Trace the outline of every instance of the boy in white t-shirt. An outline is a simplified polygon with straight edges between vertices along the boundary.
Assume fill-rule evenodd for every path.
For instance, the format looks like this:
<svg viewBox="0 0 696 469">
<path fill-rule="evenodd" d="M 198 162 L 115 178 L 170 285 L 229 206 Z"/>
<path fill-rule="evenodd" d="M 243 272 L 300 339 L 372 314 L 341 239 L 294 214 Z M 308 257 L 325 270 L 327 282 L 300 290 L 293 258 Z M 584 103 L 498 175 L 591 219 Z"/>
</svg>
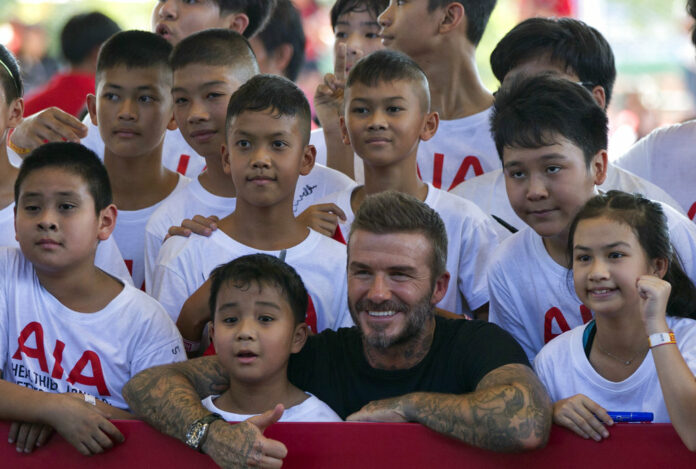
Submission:
<svg viewBox="0 0 696 469">
<path fill-rule="evenodd" d="M 174 236 L 163 244 L 153 275 L 153 296 L 159 300 L 178 324 L 184 338 L 192 342 L 190 348 L 197 349 L 204 326 L 209 320 L 204 308 L 210 285 L 205 284 L 195 298 L 204 300 L 202 304 L 193 299 L 194 311 L 182 312 L 182 305 L 205 282 L 213 268 L 220 264 L 243 255 L 264 252 L 280 257 L 297 270 L 308 288 L 310 299 L 307 323 L 315 331 L 353 324 L 347 311 L 346 282 L 346 251 L 343 245 L 308 228 L 292 214 L 293 198 L 298 177 L 311 171 L 314 160 L 314 148 L 308 144 L 310 120 L 309 106 L 302 90 L 285 78 L 269 75 L 257 75 L 240 87 L 232 96 L 227 109 L 226 142 L 223 152 L 223 167 L 237 191 L 236 210 L 218 223 L 219 228 L 209 238 L 193 234 L 190 238 Z"/>
<path fill-rule="evenodd" d="M 365 185 L 352 187 L 327 197 L 326 201 L 335 203 L 346 215 L 345 221 L 339 221 L 334 238 L 346 241 L 356 211 L 367 196 L 387 190 L 395 190 L 412 195 L 435 209 L 444 220 L 449 240 L 447 269 L 456 283 L 436 306 L 457 315 L 474 314 L 479 318 L 487 317 L 488 295 L 485 273 L 490 256 L 498 244 L 494 221 L 486 216 L 476 205 L 425 183 L 418 176 L 416 162 L 419 144 L 430 139 L 437 130 L 438 114 L 430 111 L 430 97 L 427 78 L 418 65 L 408 57 L 396 51 L 382 50 L 373 53 L 357 62 L 351 70 L 345 87 L 345 109 L 341 120 L 344 142 L 352 146 L 364 163 Z"/>
<path fill-rule="evenodd" d="M 565 254 L 569 225 L 576 213 L 596 192 L 596 186 L 605 181 L 607 170 L 607 116 L 587 89 L 555 74 L 515 78 L 506 83 L 497 94 L 491 125 L 502 158 L 508 198 L 515 212 L 528 226 L 503 241 L 494 254 L 488 273 L 490 300 L 490 320 L 510 332 L 522 346 L 531 361 L 546 342 L 560 334 L 589 321 L 593 313 L 580 302 L 568 281 L 568 261 Z M 682 259 L 693 259 L 696 255 L 696 226 L 684 216 L 663 203 L 673 245 Z M 687 262 L 684 269 L 691 279 L 696 278 L 696 264 Z"/>
<path fill-rule="evenodd" d="M 119 222 L 114 231 L 114 237 L 137 287 L 144 288 L 144 250 L 145 228 L 148 219 L 161 202 L 181 189 L 190 180 L 162 166 L 162 147 L 165 130 L 177 128 L 173 116 L 171 91 L 172 75 L 169 59 L 172 47 L 164 38 L 151 33 L 140 31 L 124 31 L 113 36 L 101 47 L 97 61 L 96 95 L 89 95 L 87 103 L 92 122 L 99 127 L 104 144 L 104 163 L 108 171 L 115 202 L 120 211 Z"/>
<path fill-rule="evenodd" d="M 297 388 L 288 380 L 287 371 L 290 354 L 300 352 L 307 338 L 308 328 L 304 321 L 308 295 L 301 278 L 292 267 L 275 257 L 264 254 L 255 254 L 240 257 L 212 271 L 209 304 L 212 324 L 210 334 L 216 349 L 218 360 L 229 376 L 229 387 L 223 394 L 206 397 L 202 402 L 205 407 L 228 421 L 241 421 L 275 408 L 280 404 L 284 410 L 280 421 L 341 421 L 340 417 L 326 404 L 316 397 Z"/>
<path fill-rule="evenodd" d="M 96 155 L 81 145 L 72 143 L 50 143 L 36 149 L 23 163 L 17 178 L 15 188 L 17 238 L 21 248 L 0 248 L 0 278 L 4 279 L 0 292 L 0 360 L 2 369 L 0 418 L 24 422 L 14 426 L 9 440 L 16 443 L 18 450 L 29 452 L 34 446 L 43 444 L 53 427 L 84 455 L 101 452 L 124 438 L 106 418 L 132 419 L 121 393 L 122 386 L 137 373 L 149 367 L 185 359 L 181 337 L 161 306 L 147 295 L 107 274 L 94 265 L 97 244 L 110 236 L 116 223 L 116 208 L 111 202 L 111 192 L 106 170 Z"/>
</svg>

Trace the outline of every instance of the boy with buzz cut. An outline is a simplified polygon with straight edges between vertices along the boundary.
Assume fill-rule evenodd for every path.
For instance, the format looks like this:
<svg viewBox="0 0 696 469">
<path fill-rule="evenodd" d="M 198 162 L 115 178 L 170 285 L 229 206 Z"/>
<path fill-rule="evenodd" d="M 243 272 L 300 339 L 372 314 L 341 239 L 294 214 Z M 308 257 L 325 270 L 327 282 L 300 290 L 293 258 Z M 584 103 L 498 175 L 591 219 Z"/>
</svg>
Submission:
<svg viewBox="0 0 696 469">
<path fill-rule="evenodd" d="M 348 188 L 324 199 L 336 204 L 346 214 L 346 220 L 339 222 L 335 239 L 347 240 L 354 214 L 367 196 L 388 190 L 395 190 L 412 195 L 434 209 L 444 220 L 448 237 L 447 268 L 454 284 L 437 306 L 458 315 L 467 314 L 483 318 L 487 317 L 488 295 L 485 273 L 489 257 L 498 244 L 494 223 L 475 204 L 436 188 L 418 178 L 416 159 L 420 142 L 429 140 L 438 129 L 438 114 L 430 111 L 430 96 L 427 78 L 421 68 L 411 59 L 399 52 L 384 50 L 373 53 L 357 62 L 349 73 L 345 90 L 345 109 L 341 121 L 344 143 L 351 146 L 364 164 L 365 184 Z"/>
<path fill-rule="evenodd" d="M 112 445 L 112 438 L 122 441 L 123 437 L 105 418 L 132 419 L 121 393 L 122 386 L 137 373 L 152 366 L 184 360 L 185 356 L 180 335 L 162 307 L 146 294 L 100 270 L 94 263 L 97 244 L 110 236 L 116 223 L 117 209 L 111 202 L 110 184 L 105 168 L 96 155 L 81 145 L 67 142 L 42 145 L 24 160 L 15 183 L 16 231 L 20 248 L 0 248 L 0 347 L 3 397 L 0 418 L 22 422 L 18 431 L 10 434 L 10 441 L 16 441 L 19 450 L 28 451 L 44 442 L 49 433 L 41 427 L 44 423 L 56 429 L 83 454 L 99 453 Z M 68 420 L 81 425 L 65 425 Z"/>
<path fill-rule="evenodd" d="M 184 303 L 205 281 L 213 268 L 223 261 L 258 252 L 262 252 L 281 258 L 296 269 L 308 287 L 309 301 L 307 323 L 314 331 L 351 325 L 346 302 L 346 253 L 343 245 L 308 228 L 293 215 L 293 199 L 298 177 L 310 173 L 314 162 L 314 148 L 308 144 L 311 118 L 308 102 L 300 89 L 286 78 L 272 75 L 257 75 L 240 87 L 232 96 L 227 109 L 226 140 L 222 157 L 223 167 L 235 188 L 237 197 L 235 211 L 219 221 L 217 230 L 209 237 L 194 235 L 189 238 L 176 236 L 167 240 L 161 249 L 153 275 L 153 296 L 159 300 L 174 320 L 178 317 Z M 191 317 L 181 316 L 177 322 L 186 340 L 198 342 L 208 318 L 204 307 Z M 200 293 L 195 296 L 207 298 L 209 293 Z M 202 290 L 210 290 L 207 283 Z"/>
<path fill-rule="evenodd" d="M 488 272 L 490 299 L 490 320 L 508 331 L 516 338 L 531 361 L 546 342 L 556 336 L 591 319 L 593 313 L 581 303 L 569 282 L 568 260 L 565 255 L 567 246 L 569 225 L 578 211 L 596 192 L 596 186 L 605 181 L 607 165 L 607 116 L 588 90 L 580 85 L 554 75 L 542 75 L 534 77 L 520 77 L 505 84 L 497 93 L 491 125 L 502 160 L 508 197 L 515 212 L 528 226 L 503 241 L 493 255 Z M 696 254 L 696 225 L 672 208 L 662 203 L 668 222 L 672 244 L 681 259 L 693 259 Z M 696 277 L 696 266 L 691 262 L 685 264 L 685 271 L 693 281 Z"/>
<path fill-rule="evenodd" d="M 209 304 L 211 319 L 210 335 L 217 352 L 218 360 L 229 376 L 229 387 L 223 394 L 208 396 L 202 402 L 204 407 L 227 421 L 242 421 L 282 405 L 283 414 L 278 421 L 310 422 L 342 420 L 329 406 L 313 395 L 297 388 L 288 379 L 287 372 L 290 355 L 298 353 L 304 346 L 308 333 L 305 317 L 308 295 L 301 278 L 294 269 L 278 258 L 264 254 L 253 254 L 240 257 L 215 269 L 211 274 Z"/>
<path fill-rule="evenodd" d="M 164 135 L 167 129 L 175 129 L 171 92 L 172 74 L 169 59 L 172 47 L 166 40 L 154 34 L 141 31 L 125 31 L 115 35 L 104 44 L 98 56 L 96 81 L 96 95 L 88 95 L 88 108 L 93 125 L 98 125 L 104 144 L 104 163 L 108 171 L 115 202 L 120 211 L 119 222 L 114 231 L 114 237 L 132 276 L 135 286 L 144 289 L 144 250 L 145 228 L 148 219 L 163 200 L 174 194 L 188 183 L 189 179 L 162 166 L 162 150 Z"/>
<path fill-rule="evenodd" d="M 598 105 L 606 110 L 611 100 L 616 73 L 614 55 L 610 45 L 598 30 L 579 20 L 568 18 L 531 18 L 522 22 L 509 31 L 499 42 L 491 54 L 490 60 L 492 71 L 501 84 L 518 76 L 529 76 L 549 72 L 574 82 L 579 82 L 591 92 Z M 476 178 L 470 179 L 453 189 L 453 193 L 474 202 L 486 213 L 491 214 L 514 231 L 525 226 L 524 222 L 515 214 L 508 200 L 505 188 L 505 179 L 501 168 Z M 605 180 L 599 188 L 605 191 L 620 190 L 631 193 L 638 192 L 651 199 L 666 203 L 682 212 L 681 206 L 663 190 L 638 176 L 609 163 Z"/>
<path fill-rule="evenodd" d="M 172 93 L 174 104 L 174 115 L 181 133 L 187 141 L 206 160 L 206 169 L 195 179 L 183 189 L 167 199 L 151 216 L 146 226 L 145 241 L 145 282 L 149 292 L 157 255 L 170 228 L 197 214 L 212 215 L 219 218 L 229 215 L 235 208 L 235 189 L 222 167 L 222 149 L 225 143 L 225 124 L 228 104 L 231 94 L 259 71 L 253 52 L 248 41 L 237 32 L 221 29 L 210 29 L 190 35 L 175 46 L 170 59 L 174 74 Z M 294 213 L 299 214 L 320 197 L 352 185 L 352 181 L 344 175 L 323 166 L 315 165 L 310 174 L 299 176 L 293 204 Z M 311 194 L 306 190 L 312 187 Z"/>
</svg>

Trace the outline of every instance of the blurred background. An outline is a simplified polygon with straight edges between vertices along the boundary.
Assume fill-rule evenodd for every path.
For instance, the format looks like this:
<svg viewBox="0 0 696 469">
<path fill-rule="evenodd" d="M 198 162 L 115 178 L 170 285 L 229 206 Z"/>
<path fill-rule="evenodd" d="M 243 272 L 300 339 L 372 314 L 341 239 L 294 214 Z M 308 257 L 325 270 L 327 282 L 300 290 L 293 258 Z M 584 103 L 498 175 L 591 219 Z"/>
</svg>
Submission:
<svg viewBox="0 0 696 469">
<path fill-rule="evenodd" d="M 617 158 L 635 141 L 657 126 L 683 121 L 696 116 L 696 54 L 690 40 L 691 21 L 685 12 L 685 0 L 499 0 L 478 50 L 478 62 L 482 77 L 491 91 L 500 86 L 491 73 L 488 58 L 497 41 L 518 22 L 531 16 L 570 16 L 581 19 L 601 31 L 612 46 L 617 60 L 618 76 L 609 112 L 611 125 L 610 158 Z M 0 42 L 9 48 L 20 60 L 28 93 L 45 82 L 64 65 L 60 60 L 58 35 L 64 23 L 73 14 L 97 10 L 111 17 L 124 29 L 150 29 L 150 17 L 155 0 L 1 0 L 0 5 Z M 298 81 L 310 99 L 323 73 L 331 71 L 333 35 L 328 14 L 334 0 L 292 0 L 302 15 L 307 42 L 305 67 Z"/>
</svg>

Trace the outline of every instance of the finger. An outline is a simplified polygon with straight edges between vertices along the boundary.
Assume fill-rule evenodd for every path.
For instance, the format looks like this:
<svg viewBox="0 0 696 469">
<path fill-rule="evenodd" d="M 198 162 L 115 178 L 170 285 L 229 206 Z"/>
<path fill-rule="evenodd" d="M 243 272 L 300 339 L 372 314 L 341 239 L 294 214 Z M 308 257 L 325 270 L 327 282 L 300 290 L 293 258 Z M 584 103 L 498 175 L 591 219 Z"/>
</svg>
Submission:
<svg viewBox="0 0 696 469">
<path fill-rule="evenodd" d="M 12 444 L 16 441 L 18 432 L 20 425 L 18 422 L 12 422 L 10 428 L 8 436 L 8 443 Z"/>
<path fill-rule="evenodd" d="M 265 469 L 274 469 L 281 468 L 283 463 L 283 459 L 274 458 L 264 455 L 258 462 L 258 467 Z"/>
<path fill-rule="evenodd" d="M 175 236 L 179 236 L 188 237 L 192 234 L 191 230 L 184 228 L 180 226 L 173 226 L 169 228 L 167 237 Z"/>
<path fill-rule="evenodd" d="M 126 439 L 123 435 L 119 430 L 113 423 L 106 419 L 99 423 L 99 428 L 112 440 L 118 443 L 122 443 Z"/>
<path fill-rule="evenodd" d="M 334 73 L 337 79 L 341 82 L 345 82 L 346 74 L 347 47 L 345 43 L 343 43 L 338 45 L 336 53 L 336 57 L 335 64 Z"/>
<path fill-rule="evenodd" d="M 104 450 L 103 449 L 97 441 L 93 438 L 91 434 L 90 434 L 83 440 L 83 444 L 86 446 L 89 451 L 89 454 L 98 454 L 103 452 Z"/>
<path fill-rule="evenodd" d="M 99 445 L 102 450 L 107 450 L 113 446 L 113 441 L 103 432 L 99 431 L 92 435 L 93 440 Z"/>
<path fill-rule="evenodd" d="M 78 119 L 72 115 L 65 112 L 57 108 L 54 116 L 57 121 L 73 130 L 75 134 L 81 138 L 87 137 L 86 136 L 89 128 Z"/>
<path fill-rule="evenodd" d="M 24 451 L 27 453 L 31 452 L 37 446 L 36 444 L 40 434 L 44 426 L 39 424 L 31 424 L 33 425 L 28 425 L 29 429 L 28 428 L 27 438 L 25 444 Z"/>
<path fill-rule="evenodd" d="M 344 211 L 337 205 L 333 203 L 329 203 L 331 204 L 328 204 L 332 213 L 338 216 L 341 220 L 345 221 L 346 219 L 346 215 Z"/>
<path fill-rule="evenodd" d="M 17 451 L 22 452 L 26 446 L 26 443 L 29 431 L 29 424 L 23 422 L 19 424 L 19 429 L 17 434 L 16 443 L 16 447 Z"/>
<path fill-rule="evenodd" d="M 571 419 L 565 416 L 564 416 L 558 423 L 572 431 L 581 437 L 585 439 L 589 439 L 591 437 L 582 429 Z"/>
<path fill-rule="evenodd" d="M 279 441 L 266 438 L 263 438 L 263 456 L 273 459 L 281 460 L 286 457 L 288 452 L 286 447 L 283 443 Z"/>
<path fill-rule="evenodd" d="M 269 410 L 260 415 L 249 418 L 248 421 L 258 427 L 261 432 L 262 432 L 271 425 L 279 420 L 284 412 L 284 408 L 282 404 L 277 404 L 274 409 Z"/>
<path fill-rule="evenodd" d="M 37 446 L 41 446 L 45 445 L 48 440 L 53 433 L 53 429 L 52 427 L 48 425 L 44 425 L 38 438 L 36 444 Z"/>
<path fill-rule="evenodd" d="M 315 99 L 316 101 L 320 101 L 325 98 L 328 97 L 332 96 L 333 92 L 333 91 L 328 85 L 324 84 L 319 84 L 316 89 L 315 94 Z"/>
<path fill-rule="evenodd" d="M 608 437 L 608 433 L 601 422 L 592 413 L 580 410 L 580 412 L 572 415 L 574 422 L 588 435 L 593 439 L 597 441 L 601 441 L 602 437 Z"/>
</svg>

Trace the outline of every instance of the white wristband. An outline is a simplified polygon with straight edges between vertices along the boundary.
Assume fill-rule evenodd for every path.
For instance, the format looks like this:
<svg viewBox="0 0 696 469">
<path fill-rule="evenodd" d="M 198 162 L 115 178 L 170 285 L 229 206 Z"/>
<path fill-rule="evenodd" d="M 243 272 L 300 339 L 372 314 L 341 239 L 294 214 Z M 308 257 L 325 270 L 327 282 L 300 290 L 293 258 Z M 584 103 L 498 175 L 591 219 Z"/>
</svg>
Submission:
<svg viewBox="0 0 696 469">
<path fill-rule="evenodd" d="M 649 336 L 649 343 L 650 349 L 661 345 L 672 344 L 676 344 L 675 336 L 673 332 L 662 332 L 660 333 L 654 333 Z"/>
<path fill-rule="evenodd" d="M 94 406 L 96 406 L 96 398 L 92 395 L 88 394 L 84 394 L 84 401 Z"/>
</svg>

